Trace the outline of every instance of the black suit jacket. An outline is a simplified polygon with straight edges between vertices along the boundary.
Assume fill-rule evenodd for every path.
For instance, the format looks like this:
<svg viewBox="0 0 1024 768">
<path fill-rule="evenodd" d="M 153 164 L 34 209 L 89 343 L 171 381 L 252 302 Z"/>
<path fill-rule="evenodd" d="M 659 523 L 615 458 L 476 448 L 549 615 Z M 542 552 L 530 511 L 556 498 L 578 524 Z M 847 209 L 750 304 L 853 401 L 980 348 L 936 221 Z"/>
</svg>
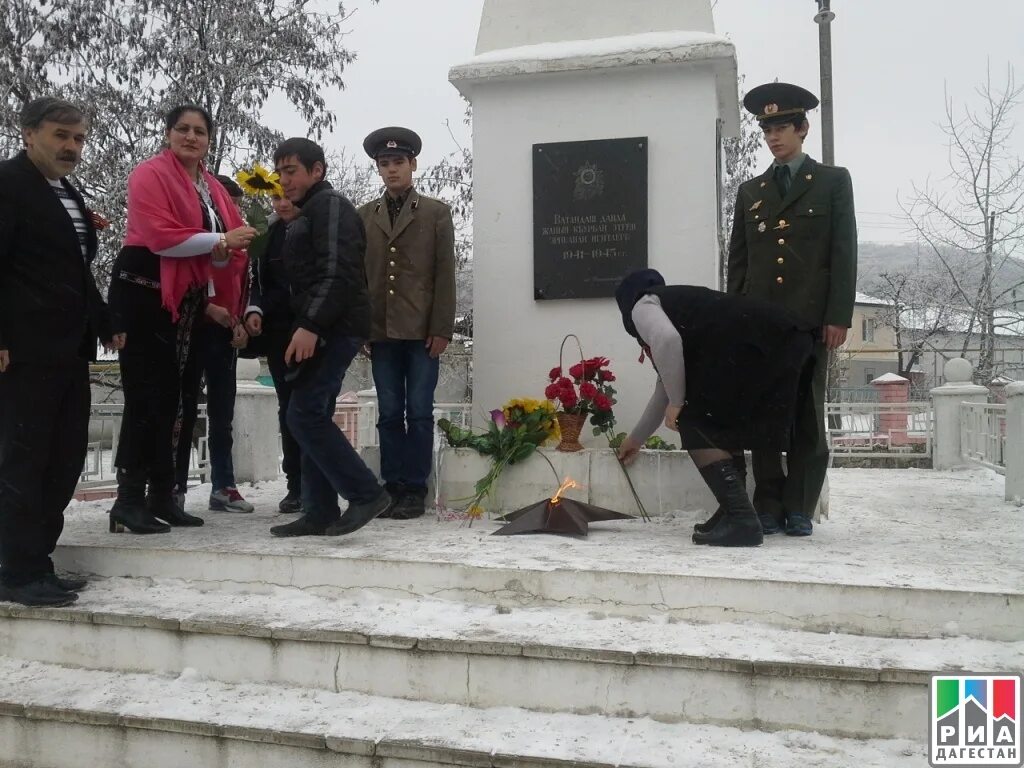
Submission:
<svg viewBox="0 0 1024 768">
<path fill-rule="evenodd" d="M 12 366 L 25 362 L 65 365 L 79 359 L 95 360 L 97 338 L 108 341 L 113 331 L 107 307 L 97 288 L 90 266 L 97 252 L 97 237 L 85 204 L 77 190 L 63 179 L 64 186 L 78 202 L 86 218 L 88 229 L 87 256 L 83 258 L 75 227 L 62 202 L 43 175 L 23 151 L 11 159 L 0 163 L 0 349 L 9 349 Z"/>
</svg>

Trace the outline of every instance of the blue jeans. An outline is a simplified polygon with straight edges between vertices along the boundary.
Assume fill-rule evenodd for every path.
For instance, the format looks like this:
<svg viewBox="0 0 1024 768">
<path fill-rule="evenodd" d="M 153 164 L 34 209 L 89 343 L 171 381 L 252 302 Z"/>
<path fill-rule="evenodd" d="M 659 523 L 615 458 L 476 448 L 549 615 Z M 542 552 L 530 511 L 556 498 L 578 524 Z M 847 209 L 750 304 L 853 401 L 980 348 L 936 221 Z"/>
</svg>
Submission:
<svg viewBox="0 0 1024 768">
<path fill-rule="evenodd" d="M 362 345 L 359 339 L 339 335 L 326 338 L 326 345 L 319 347 L 314 357 L 302 364 L 305 368 L 295 382 L 288 407 L 287 422 L 301 449 L 301 495 L 306 518 L 313 523 L 327 524 L 340 518 L 339 494 L 353 504 L 373 501 L 381 492 L 380 484 L 333 420 L 336 402 L 345 372 Z"/>
<path fill-rule="evenodd" d="M 232 454 L 233 442 L 232 427 L 236 394 L 236 372 L 237 356 L 236 351 L 231 345 L 232 331 L 208 322 L 197 333 L 198 362 L 206 378 L 208 438 L 212 488 L 218 490 L 235 486 Z"/>
<path fill-rule="evenodd" d="M 377 393 L 379 413 L 378 425 L 381 462 L 381 475 L 384 482 L 425 490 L 432 466 L 434 427 L 433 411 L 434 393 L 438 381 L 439 359 L 430 357 L 423 340 L 391 340 L 372 344 L 372 371 Z"/>
</svg>

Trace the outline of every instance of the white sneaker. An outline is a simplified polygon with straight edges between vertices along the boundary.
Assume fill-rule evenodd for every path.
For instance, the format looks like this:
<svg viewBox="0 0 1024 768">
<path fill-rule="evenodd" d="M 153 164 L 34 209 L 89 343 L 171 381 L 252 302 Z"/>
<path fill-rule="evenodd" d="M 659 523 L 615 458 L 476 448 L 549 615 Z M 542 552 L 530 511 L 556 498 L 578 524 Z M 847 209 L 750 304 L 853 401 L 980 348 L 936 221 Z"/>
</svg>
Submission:
<svg viewBox="0 0 1024 768">
<path fill-rule="evenodd" d="M 209 509 L 216 511 L 236 512 L 241 513 L 252 513 L 254 510 L 254 506 L 245 500 L 240 494 L 237 489 L 233 487 L 229 487 L 211 493 L 209 501 Z"/>
</svg>

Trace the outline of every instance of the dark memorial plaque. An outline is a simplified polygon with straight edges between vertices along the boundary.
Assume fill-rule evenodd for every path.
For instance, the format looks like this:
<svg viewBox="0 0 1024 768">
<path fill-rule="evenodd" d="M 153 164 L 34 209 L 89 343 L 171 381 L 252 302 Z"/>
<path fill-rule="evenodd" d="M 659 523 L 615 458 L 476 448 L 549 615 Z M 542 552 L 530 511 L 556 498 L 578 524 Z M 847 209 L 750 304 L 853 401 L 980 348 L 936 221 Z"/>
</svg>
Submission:
<svg viewBox="0 0 1024 768">
<path fill-rule="evenodd" d="M 612 297 L 619 281 L 629 272 L 647 267 L 648 213 L 648 194 L 647 137 L 538 144 L 533 149 L 534 243 L 534 299 L 541 300 Z"/>
</svg>

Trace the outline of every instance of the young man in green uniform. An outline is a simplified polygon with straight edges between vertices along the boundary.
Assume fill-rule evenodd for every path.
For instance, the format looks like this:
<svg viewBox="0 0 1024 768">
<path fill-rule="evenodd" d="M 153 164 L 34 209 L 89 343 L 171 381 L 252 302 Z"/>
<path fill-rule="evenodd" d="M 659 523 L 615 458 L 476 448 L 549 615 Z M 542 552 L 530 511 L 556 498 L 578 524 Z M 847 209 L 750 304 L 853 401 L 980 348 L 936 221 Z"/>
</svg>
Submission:
<svg viewBox="0 0 1024 768">
<path fill-rule="evenodd" d="M 824 480 L 828 463 L 824 408 L 828 352 L 844 344 L 853 313 L 857 265 L 857 237 L 851 177 L 845 168 L 823 165 L 806 155 L 802 148 L 810 127 L 805 112 L 818 106 L 818 98 L 801 87 L 784 83 L 767 83 L 749 91 L 743 106 L 757 117 L 775 161 L 764 173 L 742 184 L 738 190 L 728 260 L 728 291 L 767 300 L 787 307 L 811 328 L 820 329 L 821 337 L 816 346 L 810 383 L 812 395 L 797 416 L 784 473 L 779 453 L 754 452 L 755 502 L 766 535 L 784 530 L 789 535 L 804 536 L 812 534 L 812 518 Z"/>
</svg>

